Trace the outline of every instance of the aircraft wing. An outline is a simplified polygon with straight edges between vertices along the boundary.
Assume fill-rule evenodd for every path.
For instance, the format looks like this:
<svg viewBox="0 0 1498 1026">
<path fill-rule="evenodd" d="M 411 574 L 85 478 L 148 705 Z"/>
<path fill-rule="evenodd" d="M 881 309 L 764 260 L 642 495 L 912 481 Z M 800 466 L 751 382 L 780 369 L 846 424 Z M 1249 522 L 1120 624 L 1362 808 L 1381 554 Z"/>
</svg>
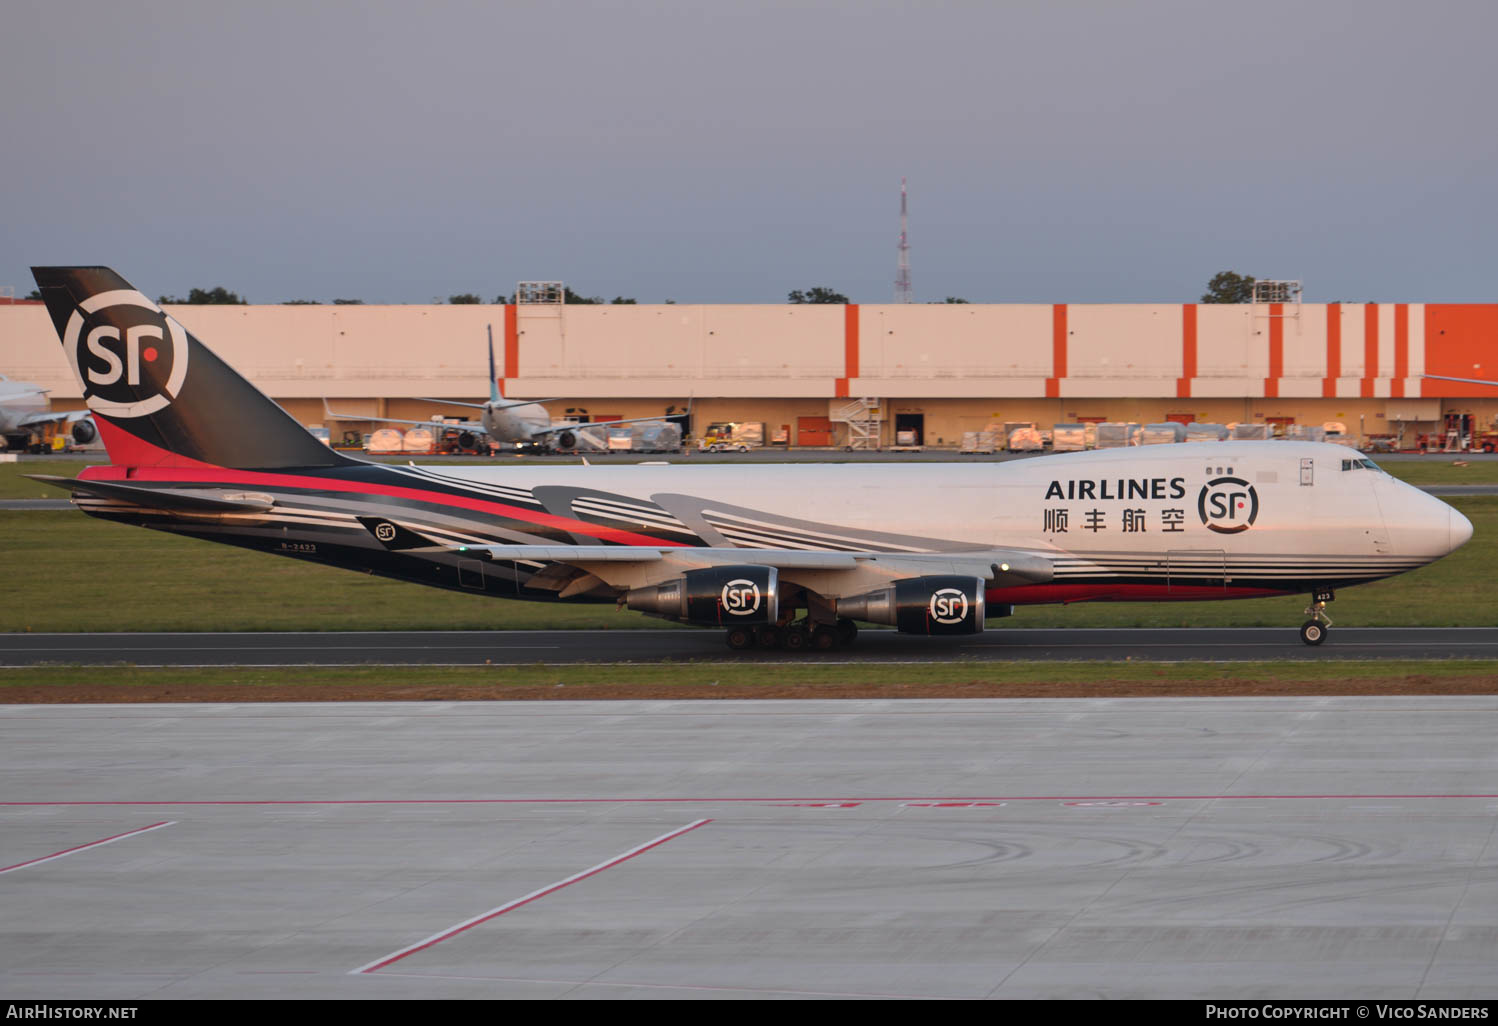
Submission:
<svg viewBox="0 0 1498 1026">
<path fill-rule="evenodd" d="M 784 571 L 832 574 L 831 587 L 837 591 L 836 575 L 846 573 L 850 590 L 864 588 L 871 576 L 890 580 L 941 573 L 978 577 L 1005 587 L 1049 582 L 1055 573 L 1051 558 L 1043 554 L 1020 549 L 994 548 L 967 552 L 905 553 L 723 547 L 498 544 L 492 545 L 453 545 L 425 536 L 418 531 L 381 518 L 361 517 L 360 521 L 388 550 L 446 551 L 482 559 L 562 564 L 611 582 L 610 564 L 625 572 L 661 563 L 661 573 L 677 574 L 683 570 L 736 565 L 771 566 Z"/>
<path fill-rule="evenodd" d="M 325 403 L 325 416 L 333 420 L 352 421 L 363 421 L 387 423 L 397 423 L 432 428 L 463 430 L 487 434 L 486 429 L 482 423 L 469 420 L 453 422 L 428 420 L 420 420 L 384 417 L 367 414 L 339 413 L 327 408 Z"/>
<path fill-rule="evenodd" d="M 594 421 L 563 424 L 530 432 L 533 438 L 540 439 L 546 436 L 566 431 L 575 431 L 582 429 L 615 427 L 637 423 L 652 422 L 665 422 L 671 419 L 663 415 L 607 421 Z"/>
<path fill-rule="evenodd" d="M 84 409 L 82 410 L 34 413 L 20 418 L 17 423 L 17 427 L 29 427 L 47 423 L 58 423 L 71 424 L 90 415 L 90 410 Z"/>
</svg>

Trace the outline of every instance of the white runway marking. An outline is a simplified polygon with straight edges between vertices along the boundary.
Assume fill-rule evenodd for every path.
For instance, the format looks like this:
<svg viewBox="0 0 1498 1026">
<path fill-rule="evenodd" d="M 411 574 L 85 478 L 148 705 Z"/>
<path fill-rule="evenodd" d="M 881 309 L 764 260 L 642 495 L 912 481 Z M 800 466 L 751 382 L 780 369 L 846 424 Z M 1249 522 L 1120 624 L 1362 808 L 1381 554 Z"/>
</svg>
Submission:
<svg viewBox="0 0 1498 1026">
<path fill-rule="evenodd" d="M 0 875 L 24 868 L 55 860 L 82 851 L 108 844 L 129 837 L 173 825 L 178 821 L 163 821 L 148 826 L 77 846 L 42 857 L 6 867 L 0 868 Z"/>
<path fill-rule="evenodd" d="M 433 946 L 455 935 L 544 896 L 599 873 L 709 823 L 712 819 L 699 819 L 627 851 L 595 866 L 481 914 L 349 972 L 350 976 L 372 973 L 416 952 Z"/>
</svg>

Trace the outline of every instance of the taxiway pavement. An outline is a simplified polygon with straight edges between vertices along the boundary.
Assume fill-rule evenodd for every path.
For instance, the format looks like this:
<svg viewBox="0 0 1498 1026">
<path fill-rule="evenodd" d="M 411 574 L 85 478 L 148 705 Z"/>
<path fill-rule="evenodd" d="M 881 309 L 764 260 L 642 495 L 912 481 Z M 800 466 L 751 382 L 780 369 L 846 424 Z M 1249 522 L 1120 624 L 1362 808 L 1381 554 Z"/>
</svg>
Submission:
<svg viewBox="0 0 1498 1026">
<path fill-rule="evenodd" d="M 961 638 L 922 638 L 885 630 L 863 630 L 852 648 L 823 653 L 766 650 L 728 651 L 721 630 L 678 629 L 513 631 L 152 633 L 0 633 L 0 667 L 55 663 L 77 665 L 124 663 L 149 666 L 467 665 L 505 665 L 713 660 L 909 662 L 1051 660 L 1247 661 L 1270 660 L 1498 658 L 1498 628 L 1332 628 L 1324 645 L 1313 647 L 1301 644 L 1295 625 L 1281 628 L 1121 629 L 1017 629 L 994 626 L 979 635 Z"/>
<path fill-rule="evenodd" d="M 0 707 L 0 991 L 9 999 L 738 997 L 1491 999 L 1498 995 L 1498 748 L 1498 697 L 934 701 L 411 703 Z"/>
</svg>

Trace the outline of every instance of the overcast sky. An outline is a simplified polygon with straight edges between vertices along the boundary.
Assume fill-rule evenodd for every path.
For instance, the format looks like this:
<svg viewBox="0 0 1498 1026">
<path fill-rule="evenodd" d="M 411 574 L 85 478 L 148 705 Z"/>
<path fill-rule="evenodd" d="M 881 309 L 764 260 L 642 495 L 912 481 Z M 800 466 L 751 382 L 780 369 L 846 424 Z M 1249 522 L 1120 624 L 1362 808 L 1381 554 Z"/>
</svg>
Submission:
<svg viewBox="0 0 1498 1026">
<path fill-rule="evenodd" d="M 0 0 L 0 182 L 5 187 L 0 282 L 26 295 L 33 263 L 109 263 L 152 297 L 223 285 L 256 302 L 350 297 L 372 302 L 427 302 L 468 291 L 490 300 L 520 280 L 561 279 L 583 294 L 685 302 L 784 302 L 788 290 L 826 285 L 859 302 L 890 302 L 894 291 L 900 177 L 909 177 L 911 259 L 916 300 L 961 296 L 975 302 L 1170 302 L 1195 300 L 1216 270 L 1304 280 L 1308 301 L 1496 301 L 1498 3 L 1368 0 L 1277 2 L 656 2 L 175 2 Z"/>
</svg>

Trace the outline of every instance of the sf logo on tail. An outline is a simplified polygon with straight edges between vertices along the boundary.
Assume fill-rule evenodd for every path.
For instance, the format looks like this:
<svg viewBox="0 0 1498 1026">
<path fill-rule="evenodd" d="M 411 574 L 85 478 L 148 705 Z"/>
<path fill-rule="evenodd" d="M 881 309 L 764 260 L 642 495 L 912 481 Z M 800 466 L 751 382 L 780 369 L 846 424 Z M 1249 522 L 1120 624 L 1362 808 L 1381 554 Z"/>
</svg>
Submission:
<svg viewBox="0 0 1498 1026">
<path fill-rule="evenodd" d="M 1209 481 L 1203 486 L 1198 499 L 1198 512 L 1203 524 L 1210 530 L 1220 533 L 1238 533 L 1248 529 L 1255 521 L 1260 506 L 1255 488 L 1245 480 L 1237 477 L 1219 477 Z"/>
<path fill-rule="evenodd" d="M 167 407 L 180 393 L 188 367 L 188 344 L 184 329 L 147 298 L 134 290 L 116 290 L 93 295 L 73 310 L 63 334 L 64 350 L 84 390 L 85 403 L 94 412 L 120 418 L 135 418 L 155 413 Z"/>
</svg>

